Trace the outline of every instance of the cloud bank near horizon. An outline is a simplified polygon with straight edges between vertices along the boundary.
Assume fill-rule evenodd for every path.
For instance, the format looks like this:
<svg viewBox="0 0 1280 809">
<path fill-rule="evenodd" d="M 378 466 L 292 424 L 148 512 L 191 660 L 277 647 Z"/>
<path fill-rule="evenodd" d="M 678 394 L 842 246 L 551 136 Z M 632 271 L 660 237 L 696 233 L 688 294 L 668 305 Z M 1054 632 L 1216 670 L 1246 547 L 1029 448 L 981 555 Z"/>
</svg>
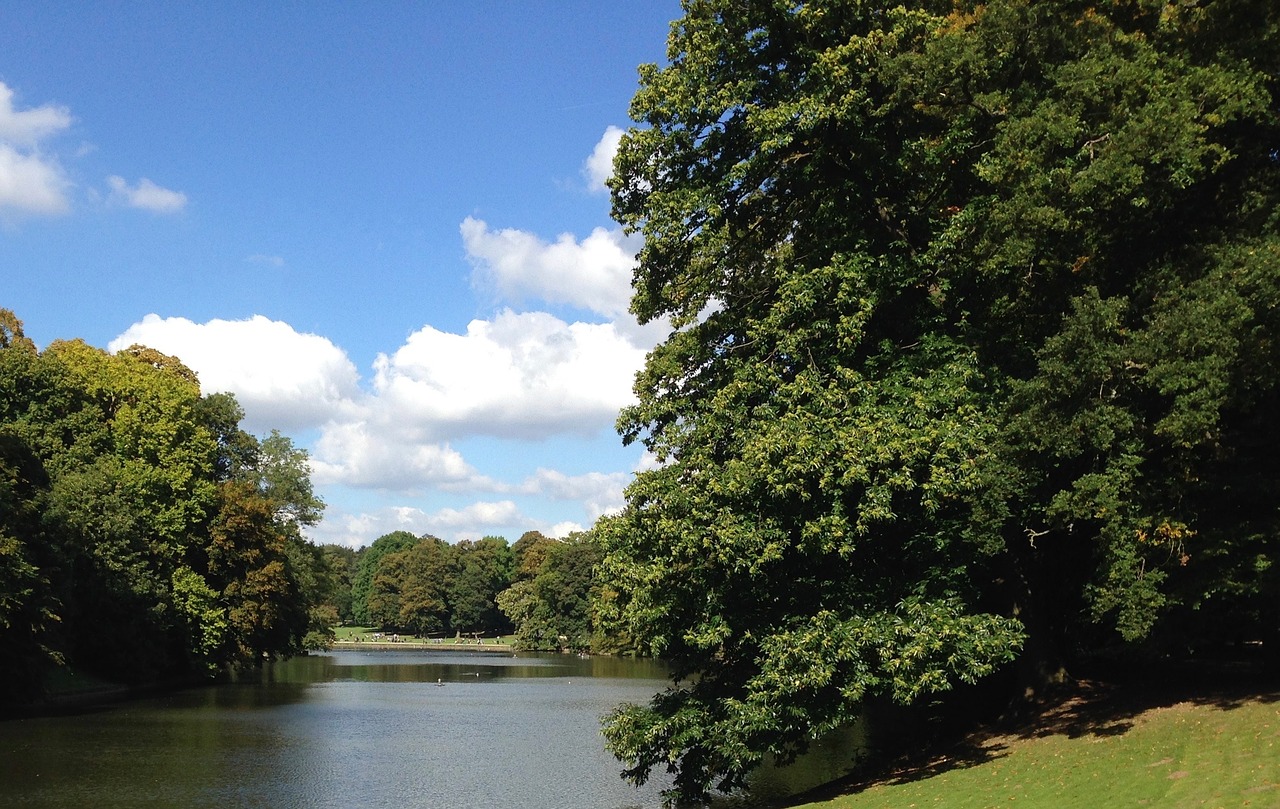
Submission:
<svg viewBox="0 0 1280 809">
<path fill-rule="evenodd" d="M 483 535 L 497 526 L 524 523 L 556 536 L 580 529 L 622 505 L 622 491 L 634 470 L 603 470 L 574 475 L 544 467 L 520 480 L 505 480 L 465 457 L 456 445 L 474 438 L 527 442 L 610 433 L 619 410 L 633 401 L 632 382 L 648 351 L 663 337 L 661 324 L 640 328 L 626 311 L 637 241 L 600 227 L 581 240 L 564 233 L 551 242 L 526 231 L 490 228 L 484 221 L 468 217 L 459 229 L 473 272 L 473 286 L 494 290 L 503 305 L 488 317 L 472 320 L 461 334 L 424 324 L 395 348 L 379 353 L 364 378 L 341 346 L 320 335 L 299 332 L 292 325 L 258 315 L 242 320 L 213 319 L 205 323 L 150 313 L 108 344 L 113 352 L 138 342 L 178 357 L 198 374 L 205 392 L 230 391 L 246 412 L 246 426 L 259 434 L 271 428 L 317 436 L 308 445 L 316 484 L 357 490 L 399 493 L 405 503 L 431 490 L 474 495 L 471 505 L 428 512 L 409 504 L 353 513 L 332 510 L 314 534 L 317 540 L 354 544 L 394 529 L 452 537 Z M 544 525 L 520 512 L 519 496 L 576 503 L 586 525 L 570 519 Z M 538 309 L 513 308 L 530 303 L 570 305 L 596 318 L 570 321 Z"/>
</svg>

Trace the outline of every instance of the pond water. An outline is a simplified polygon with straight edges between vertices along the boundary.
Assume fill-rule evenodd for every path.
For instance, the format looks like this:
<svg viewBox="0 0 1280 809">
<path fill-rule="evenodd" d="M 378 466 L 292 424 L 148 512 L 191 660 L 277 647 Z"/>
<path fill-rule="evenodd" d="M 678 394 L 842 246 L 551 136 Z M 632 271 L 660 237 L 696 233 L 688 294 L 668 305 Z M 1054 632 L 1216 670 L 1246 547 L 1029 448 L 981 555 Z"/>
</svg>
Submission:
<svg viewBox="0 0 1280 809">
<path fill-rule="evenodd" d="M 0 806 L 188 809 L 241 807 L 365 807 L 369 809 L 536 807 L 563 809 L 647 809 L 661 805 L 662 773 L 638 790 L 618 777 L 621 765 L 603 749 L 598 719 L 622 701 L 643 702 L 665 686 L 665 671 L 657 662 L 614 658 L 393 651 L 377 652 L 338 651 L 272 665 L 259 681 L 193 689 L 111 705 L 72 715 L 0 721 Z M 731 800 L 732 807 L 751 807 L 841 773 L 856 754 L 856 739 L 823 744 L 803 765 L 762 774 L 749 796 Z"/>
</svg>

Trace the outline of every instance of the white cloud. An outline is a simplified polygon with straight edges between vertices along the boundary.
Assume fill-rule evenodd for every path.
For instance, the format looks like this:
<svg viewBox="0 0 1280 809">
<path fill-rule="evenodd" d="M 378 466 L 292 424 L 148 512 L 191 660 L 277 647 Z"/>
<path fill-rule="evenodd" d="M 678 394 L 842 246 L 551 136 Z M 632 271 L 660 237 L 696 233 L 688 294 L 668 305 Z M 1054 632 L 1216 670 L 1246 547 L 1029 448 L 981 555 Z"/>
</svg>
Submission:
<svg viewBox="0 0 1280 809">
<path fill-rule="evenodd" d="M 440 531 L 474 530 L 474 526 L 492 527 L 506 525 L 522 519 L 519 509 L 514 502 L 507 500 L 494 502 L 477 502 L 460 509 L 444 508 L 427 517 L 428 524 L 436 526 Z"/>
<path fill-rule="evenodd" d="M 631 474 L 594 472 L 575 476 L 569 476 L 553 469 L 539 468 L 536 473 L 524 482 L 520 488 L 523 493 L 543 496 L 565 501 L 575 501 L 581 503 L 589 519 L 593 521 L 603 515 L 617 512 L 625 503 L 623 491 L 632 478 Z"/>
<path fill-rule="evenodd" d="M 594 436 L 612 425 L 620 408 L 633 401 L 631 382 L 645 354 L 610 324 L 566 323 L 548 314 L 502 312 L 492 319 L 472 321 L 465 334 L 451 334 L 427 326 L 412 334 L 396 352 L 376 358 L 370 391 L 361 388 L 357 371 L 345 353 L 326 338 L 295 331 L 289 324 L 259 316 L 237 321 L 215 319 L 203 324 L 179 317 L 145 316 L 108 345 L 115 352 L 137 342 L 178 357 L 198 374 L 205 392 L 232 391 L 246 411 L 246 424 L 252 431 L 318 429 L 321 433 L 311 449 L 313 470 L 319 483 L 415 492 L 428 487 L 459 491 L 500 491 L 504 486 L 478 473 L 448 442 L 470 435 L 537 440 L 563 434 Z M 614 485 L 588 478 L 573 482 L 545 476 L 538 485 L 559 496 L 572 484 L 584 492 Z M 593 511 L 608 507 L 609 498 L 592 493 Z"/>
<path fill-rule="evenodd" d="M 0 209 L 14 209 L 27 213 L 53 215 L 66 212 L 70 207 L 64 190 L 69 184 L 56 162 L 34 154 L 25 154 L 4 143 L 0 143 Z"/>
<path fill-rule="evenodd" d="M 47 104 L 40 107 L 19 111 L 13 107 L 14 91 L 0 81 L 0 140 L 16 146 L 32 148 L 36 146 L 44 139 L 68 128 L 73 120 L 67 108 Z"/>
<path fill-rule="evenodd" d="M 576 306 L 612 319 L 626 319 L 631 292 L 631 278 L 636 256 L 642 243 L 639 237 L 628 237 L 619 230 L 596 229 L 579 243 L 571 234 L 562 234 L 551 244 L 528 232 L 514 229 L 491 230 L 484 221 L 469 217 L 460 226 L 465 248 L 482 285 L 491 285 L 507 300 L 519 301 L 531 297 L 552 303 Z"/>
<path fill-rule="evenodd" d="M 144 177 L 134 186 L 130 186 L 122 177 L 114 175 L 106 178 L 112 189 L 110 199 L 125 205 L 157 213 L 174 213 L 184 209 L 188 200 L 185 194 L 161 187 Z"/>
<path fill-rule="evenodd" d="M 633 401 L 632 379 L 644 360 L 644 350 L 635 346 L 610 324 L 566 323 L 547 313 L 515 313 L 506 309 L 491 320 L 471 321 L 465 334 L 450 334 L 427 326 L 412 334 L 404 345 L 392 355 L 380 355 L 375 364 L 374 385 L 378 406 L 391 412 L 399 424 L 415 424 L 442 437 L 473 435 L 537 438 L 566 433 L 591 434 L 614 422 L 619 408 Z"/>
<path fill-rule="evenodd" d="M 312 541 L 357 547 L 370 544 L 375 538 L 392 531 L 407 531 L 419 536 L 429 534 L 453 543 L 465 539 L 478 539 L 486 535 L 502 535 L 512 541 L 526 530 L 543 528 L 537 522 L 525 516 L 513 501 L 477 501 L 461 508 L 444 508 L 431 512 L 408 506 L 391 506 L 357 514 L 339 513 L 328 514 L 323 522 L 308 531 Z M 561 535 L 549 533 L 550 529 L 543 529 L 550 536 Z"/>
<path fill-rule="evenodd" d="M 71 207 L 65 193 L 70 184 L 57 160 L 42 154 L 39 148 L 41 141 L 68 128 L 72 118 L 65 108 L 49 105 L 18 111 L 13 106 L 14 92 L 0 81 L 0 209 L 30 214 L 53 215 L 65 213 Z"/>
<path fill-rule="evenodd" d="M 444 489 L 462 489 L 493 488 L 464 459 L 462 455 L 445 443 L 434 442 L 422 431 L 398 423 L 375 403 L 368 409 L 377 421 L 329 422 L 324 428 L 313 449 L 312 467 L 315 480 L 321 484 L 336 483 L 355 487 L 407 491 L 420 491 L 428 487 Z"/>
<path fill-rule="evenodd" d="M 546 536 L 556 539 L 563 539 L 571 534 L 585 530 L 583 526 L 578 523 L 570 521 L 564 521 L 555 524 L 550 528 L 541 532 Z"/>
<path fill-rule="evenodd" d="M 566 323 L 548 314 L 503 312 L 491 320 L 473 320 L 464 334 L 453 334 L 426 326 L 411 335 L 397 351 L 376 359 L 370 392 L 325 424 L 313 450 L 313 467 L 319 482 L 416 493 L 428 488 L 456 491 L 531 492 L 539 488 L 560 499 L 586 499 L 589 514 L 613 507 L 618 481 L 591 478 L 555 479 L 551 473 L 518 487 L 500 483 L 477 472 L 448 442 L 475 435 L 514 439 L 541 439 L 568 434 L 591 436 L 611 427 L 620 408 L 633 401 L 632 380 L 645 354 L 608 324 Z"/>
<path fill-rule="evenodd" d="M 608 192 L 606 183 L 613 173 L 613 162 L 625 131 L 611 124 L 606 130 L 583 165 L 583 173 L 587 180 L 589 190 L 596 192 Z"/>
<path fill-rule="evenodd" d="M 289 324 L 259 316 L 237 321 L 215 319 L 201 325 L 180 317 L 163 318 L 151 313 L 108 344 L 113 352 L 138 342 L 177 357 L 199 375 L 204 392 L 231 391 L 246 411 L 246 421 L 254 430 L 311 428 L 350 413 L 360 395 L 357 371 L 344 352 L 324 337 L 296 332 Z"/>
</svg>

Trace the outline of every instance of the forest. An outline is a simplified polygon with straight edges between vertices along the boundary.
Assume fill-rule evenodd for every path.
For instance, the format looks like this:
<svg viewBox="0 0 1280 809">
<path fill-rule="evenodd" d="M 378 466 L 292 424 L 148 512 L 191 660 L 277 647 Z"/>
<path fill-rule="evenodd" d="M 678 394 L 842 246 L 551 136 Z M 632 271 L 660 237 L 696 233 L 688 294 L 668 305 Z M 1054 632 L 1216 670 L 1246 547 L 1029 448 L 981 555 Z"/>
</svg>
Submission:
<svg viewBox="0 0 1280 809">
<path fill-rule="evenodd" d="M 516 645 L 531 649 L 605 648 L 610 645 L 595 632 L 591 605 L 599 550 L 585 535 L 556 541 L 530 531 L 512 545 L 499 536 L 450 544 L 397 531 L 359 549 L 312 544 L 303 531 L 320 519 L 324 505 L 313 491 L 306 454 L 278 431 L 260 439 L 242 429 L 243 411 L 230 393 L 202 394 L 196 375 L 177 358 L 138 345 L 113 354 L 76 340 L 55 341 L 41 352 L 27 337 L 15 313 L 0 309 L 0 702 L 27 703 L 44 695 L 53 672 L 71 671 L 112 683 L 137 684 L 216 677 L 228 671 L 331 646 L 336 625 L 351 623 L 419 634 L 514 632 Z"/>
<path fill-rule="evenodd" d="M 589 533 L 575 533 L 564 539 L 552 539 L 530 530 L 510 545 L 505 538 L 492 536 L 449 544 L 438 538 L 395 531 L 356 551 L 326 545 L 324 551 L 342 572 L 342 601 L 333 605 L 343 622 L 430 637 L 452 634 L 509 635 L 516 648 L 537 651 L 619 651 L 619 644 L 599 631 L 594 604 L 600 593 L 597 568 L 601 552 Z"/>
</svg>

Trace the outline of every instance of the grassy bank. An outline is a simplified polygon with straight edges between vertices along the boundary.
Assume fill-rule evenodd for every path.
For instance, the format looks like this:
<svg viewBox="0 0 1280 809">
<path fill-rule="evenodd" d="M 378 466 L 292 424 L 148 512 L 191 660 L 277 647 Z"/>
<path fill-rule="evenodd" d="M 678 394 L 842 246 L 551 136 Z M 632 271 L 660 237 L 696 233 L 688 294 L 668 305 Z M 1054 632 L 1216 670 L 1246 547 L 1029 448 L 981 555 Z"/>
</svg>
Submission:
<svg viewBox="0 0 1280 809">
<path fill-rule="evenodd" d="M 791 805 L 827 809 L 883 809 L 1029 807 L 1046 809 L 1116 807 L 1280 807 L 1280 691 L 1256 689 L 1206 696 L 1133 688 L 1118 692 L 1095 686 L 1086 688 L 1048 709 L 1033 722 L 1017 729 L 976 733 L 955 747 L 901 766 L 882 777 L 830 786 L 805 797 L 812 802 Z"/>
<path fill-rule="evenodd" d="M 335 628 L 335 642 L 340 644 L 345 643 L 397 643 L 423 645 L 454 646 L 472 646 L 481 645 L 494 646 L 511 644 L 511 637 L 480 637 L 470 636 L 422 637 L 417 635 L 384 633 L 372 627 L 349 626 Z"/>
</svg>

